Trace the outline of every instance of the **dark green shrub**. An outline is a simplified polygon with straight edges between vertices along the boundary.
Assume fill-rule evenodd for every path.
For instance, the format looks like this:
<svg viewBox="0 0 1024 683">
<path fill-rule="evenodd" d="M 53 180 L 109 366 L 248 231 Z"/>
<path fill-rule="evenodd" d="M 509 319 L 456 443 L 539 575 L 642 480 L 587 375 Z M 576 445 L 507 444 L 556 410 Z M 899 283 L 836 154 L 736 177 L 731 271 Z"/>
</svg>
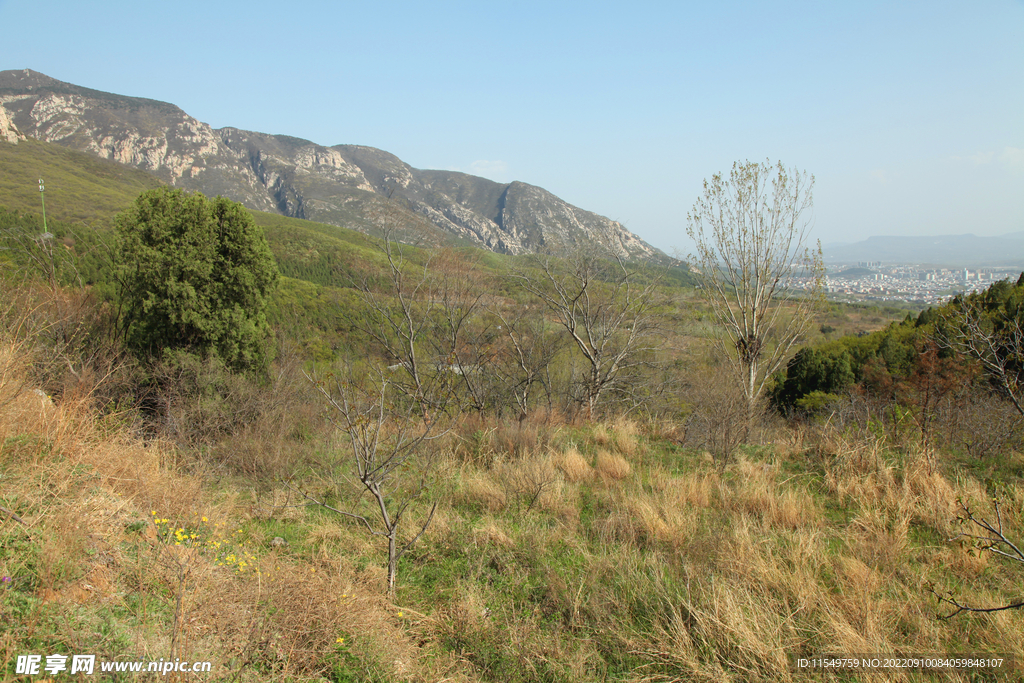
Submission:
<svg viewBox="0 0 1024 683">
<path fill-rule="evenodd" d="M 131 207 L 117 216 L 116 272 L 120 289 L 121 327 L 128 346 L 141 354 L 157 356 L 166 350 L 179 349 L 196 353 L 201 357 L 216 356 L 234 371 L 265 367 L 269 359 L 271 331 L 266 316 L 267 301 L 280 276 L 262 230 L 254 222 L 250 213 L 239 204 L 221 197 L 211 200 L 201 194 L 162 188 L 142 193 Z"/>
</svg>

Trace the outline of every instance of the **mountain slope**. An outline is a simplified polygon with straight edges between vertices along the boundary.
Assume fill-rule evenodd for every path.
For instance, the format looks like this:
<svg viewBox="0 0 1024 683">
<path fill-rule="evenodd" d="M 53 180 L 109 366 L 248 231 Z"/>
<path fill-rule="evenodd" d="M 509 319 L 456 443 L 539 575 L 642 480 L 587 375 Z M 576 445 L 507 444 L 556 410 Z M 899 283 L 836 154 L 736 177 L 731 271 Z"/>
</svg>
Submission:
<svg viewBox="0 0 1024 683">
<path fill-rule="evenodd" d="M 542 189 L 519 181 L 505 185 L 458 172 L 416 170 L 389 153 L 374 148 L 354 145 L 324 146 L 293 137 L 258 133 L 231 128 L 214 129 L 169 103 L 110 94 L 65 83 L 30 70 L 0 71 L 0 136 L 17 134 L 86 152 L 154 173 L 174 186 L 227 196 L 253 209 L 372 232 L 379 224 L 378 214 L 386 207 L 401 214 L 404 237 L 436 244 L 454 238 L 498 252 L 514 254 L 542 250 L 561 251 L 574 246 L 598 244 L 629 258 L 666 258 L 619 223 L 569 204 Z"/>
<path fill-rule="evenodd" d="M 0 136 L 0 205 L 20 213 L 40 213 L 41 201 L 37 183 L 40 178 L 45 179 L 47 215 L 52 219 L 75 223 L 110 225 L 113 216 L 128 206 L 142 191 L 161 186 L 160 180 L 152 174 L 66 148 L 29 139 L 23 139 L 17 144 L 8 144 Z"/>
</svg>

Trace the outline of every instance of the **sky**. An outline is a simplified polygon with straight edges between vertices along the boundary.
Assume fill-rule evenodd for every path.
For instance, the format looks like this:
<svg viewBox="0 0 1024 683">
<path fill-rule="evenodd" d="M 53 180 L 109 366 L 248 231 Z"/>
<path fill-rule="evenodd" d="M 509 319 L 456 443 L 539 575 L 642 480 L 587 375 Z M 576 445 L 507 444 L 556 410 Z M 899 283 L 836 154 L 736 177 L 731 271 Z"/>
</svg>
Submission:
<svg viewBox="0 0 1024 683">
<path fill-rule="evenodd" d="M 104 91 L 171 102 L 209 125 L 301 137 L 323 145 L 358 144 L 384 149 L 416 168 L 458 170 L 503 182 L 518 180 L 544 188 L 574 205 L 610 217 L 664 251 L 690 252 L 686 215 L 702 191 L 704 178 L 729 171 L 735 161 L 776 161 L 815 175 L 812 236 L 827 246 L 879 235 L 1000 234 L 1024 231 L 1024 0 L 804 2 L 761 1 L 591 2 L 349 2 L 119 1 L 30 3 L 0 0 L 0 70 L 29 68 L 63 81 Z"/>
</svg>

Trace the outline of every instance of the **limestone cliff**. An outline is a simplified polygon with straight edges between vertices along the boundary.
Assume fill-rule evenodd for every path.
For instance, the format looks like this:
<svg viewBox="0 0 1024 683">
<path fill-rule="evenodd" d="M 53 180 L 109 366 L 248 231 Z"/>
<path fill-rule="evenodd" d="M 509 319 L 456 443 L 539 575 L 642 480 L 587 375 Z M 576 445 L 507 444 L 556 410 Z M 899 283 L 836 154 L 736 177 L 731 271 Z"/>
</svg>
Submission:
<svg viewBox="0 0 1024 683">
<path fill-rule="evenodd" d="M 7 111 L 0 104 L 0 140 L 13 144 L 17 144 L 18 140 L 24 137 L 17 129 Z"/>
</svg>

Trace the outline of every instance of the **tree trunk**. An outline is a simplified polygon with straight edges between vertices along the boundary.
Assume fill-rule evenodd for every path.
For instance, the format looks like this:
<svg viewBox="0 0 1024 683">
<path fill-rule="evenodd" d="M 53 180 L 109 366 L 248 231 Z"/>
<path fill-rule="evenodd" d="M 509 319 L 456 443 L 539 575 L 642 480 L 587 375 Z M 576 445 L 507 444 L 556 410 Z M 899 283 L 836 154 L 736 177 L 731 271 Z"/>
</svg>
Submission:
<svg viewBox="0 0 1024 683">
<path fill-rule="evenodd" d="M 388 537 L 388 594 L 390 598 L 395 598 L 395 589 L 397 569 L 397 555 L 396 540 L 397 528 L 390 530 Z"/>
</svg>

